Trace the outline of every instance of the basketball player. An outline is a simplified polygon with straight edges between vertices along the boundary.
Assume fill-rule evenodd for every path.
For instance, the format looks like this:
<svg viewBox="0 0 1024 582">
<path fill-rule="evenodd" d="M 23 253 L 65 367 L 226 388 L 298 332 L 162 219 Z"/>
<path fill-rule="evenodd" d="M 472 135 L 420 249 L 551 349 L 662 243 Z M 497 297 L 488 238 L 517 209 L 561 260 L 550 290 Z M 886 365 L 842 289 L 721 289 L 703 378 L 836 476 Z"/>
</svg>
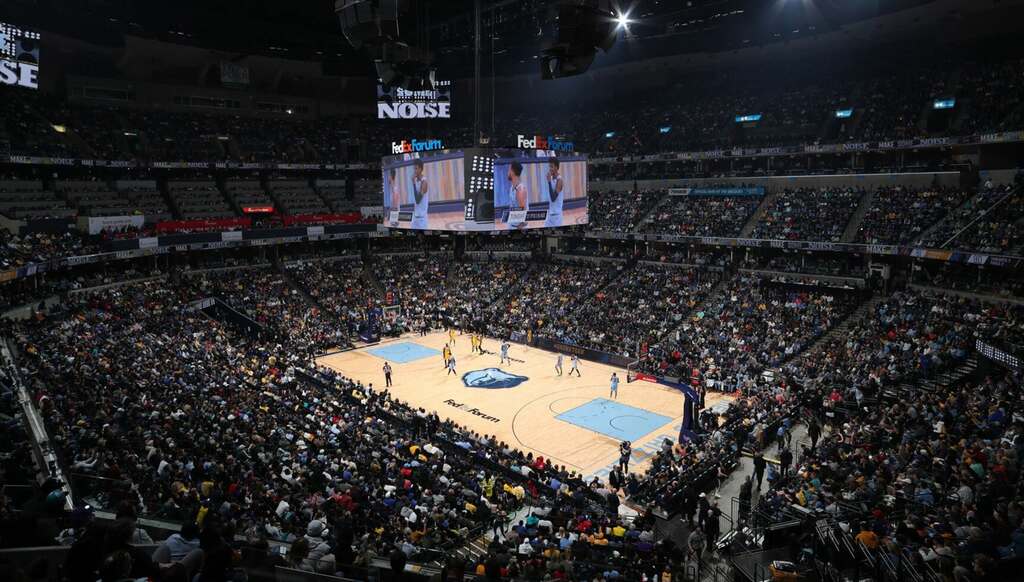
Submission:
<svg viewBox="0 0 1024 582">
<path fill-rule="evenodd" d="M 392 368 L 389 362 L 386 361 L 383 367 L 383 371 L 385 376 L 386 387 L 392 387 Z"/>
<path fill-rule="evenodd" d="M 563 372 L 563 354 L 559 353 L 556 360 L 555 370 L 558 377 L 562 376 Z"/>
<path fill-rule="evenodd" d="M 508 355 L 509 345 L 507 341 L 501 344 L 500 364 L 504 364 L 507 359 L 510 364 L 511 360 Z"/>
<path fill-rule="evenodd" d="M 563 225 L 563 214 L 564 184 L 562 178 L 559 173 L 560 169 L 560 161 L 554 157 L 549 160 L 549 170 L 547 178 L 547 184 L 549 204 L 544 225 L 546 227 L 558 227 Z"/>
<path fill-rule="evenodd" d="M 414 174 L 412 180 L 412 184 L 415 203 L 410 227 L 414 229 L 428 229 L 429 185 L 425 178 L 423 177 L 424 165 L 422 160 L 418 159 L 414 161 Z"/>
<path fill-rule="evenodd" d="M 510 165 L 508 175 L 508 179 L 510 183 L 509 211 L 512 212 L 524 210 L 529 212 L 529 195 L 525 185 L 521 181 L 521 176 L 523 169 L 522 164 L 514 161 Z M 516 228 L 523 228 L 527 225 L 525 220 L 521 221 L 512 222 L 510 213 L 509 225 Z"/>
<path fill-rule="evenodd" d="M 449 328 L 448 334 L 449 336 L 451 345 L 454 346 L 456 332 L 455 334 L 455 330 L 452 326 L 452 328 Z"/>
<path fill-rule="evenodd" d="M 449 360 L 452 358 L 452 352 L 448 344 L 446 343 L 442 351 L 443 358 L 444 362 L 444 367 L 447 368 Z"/>
<path fill-rule="evenodd" d="M 392 212 L 399 212 L 400 206 L 397 194 L 395 191 L 395 186 L 397 182 L 397 177 L 396 168 L 389 169 L 389 180 L 385 191 L 387 195 L 385 203 L 388 221 L 390 226 L 398 227 L 397 218 L 391 222 Z"/>
<path fill-rule="evenodd" d="M 578 365 L 579 365 L 579 360 L 578 356 L 574 354 L 571 358 L 571 368 L 568 374 L 570 376 L 575 371 L 578 377 L 581 377 L 581 373 L 580 373 Z"/>
<path fill-rule="evenodd" d="M 617 399 L 617 395 L 619 383 L 619 379 L 614 371 L 610 381 L 610 397 L 616 399 Z"/>
<path fill-rule="evenodd" d="M 453 374 L 457 375 L 456 368 L 456 360 L 453 354 L 447 361 L 448 376 Z"/>
</svg>

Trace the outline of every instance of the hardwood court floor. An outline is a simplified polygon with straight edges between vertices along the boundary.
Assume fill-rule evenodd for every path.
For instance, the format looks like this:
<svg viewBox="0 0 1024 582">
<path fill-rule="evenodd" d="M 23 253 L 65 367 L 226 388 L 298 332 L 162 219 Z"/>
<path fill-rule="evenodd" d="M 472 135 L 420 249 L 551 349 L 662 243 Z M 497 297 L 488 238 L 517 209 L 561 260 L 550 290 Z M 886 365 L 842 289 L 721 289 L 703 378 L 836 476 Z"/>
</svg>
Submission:
<svg viewBox="0 0 1024 582">
<path fill-rule="evenodd" d="M 487 337 L 483 342 L 487 354 L 472 354 L 469 335 L 457 335 L 453 351 L 457 362 L 457 375 L 449 375 L 443 368 L 441 351 L 449 335 L 439 332 L 422 337 L 412 334 L 376 345 L 324 356 L 318 362 L 379 390 L 385 386 L 382 368 L 386 357 L 394 369 L 391 392 L 395 397 L 483 434 L 492 435 L 516 448 L 549 458 L 551 462 L 588 475 L 606 476 L 609 468 L 617 462 L 619 441 L 627 437 L 633 442 L 632 472 L 643 471 L 665 438 L 677 439 L 683 400 L 681 392 L 646 382 L 625 383 L 625 370 L 588 361 L 580 360 L 581 378 L 555 375 L 555 353 L 512 343 L 509 355 L 517 361 L 499 366 L 499 341 Z M 615 371 L 621 379 L 617 399 L 609 398 L 610 377 Z M 707 405 L 712 406 L 729 397 L 709 395 Z M 464 377 L 474 385 L 516 385 L 506 388 L 466 386 Z M 570 358 L 564 357 L 564 374 L 569 372 Z"/>
</svg>

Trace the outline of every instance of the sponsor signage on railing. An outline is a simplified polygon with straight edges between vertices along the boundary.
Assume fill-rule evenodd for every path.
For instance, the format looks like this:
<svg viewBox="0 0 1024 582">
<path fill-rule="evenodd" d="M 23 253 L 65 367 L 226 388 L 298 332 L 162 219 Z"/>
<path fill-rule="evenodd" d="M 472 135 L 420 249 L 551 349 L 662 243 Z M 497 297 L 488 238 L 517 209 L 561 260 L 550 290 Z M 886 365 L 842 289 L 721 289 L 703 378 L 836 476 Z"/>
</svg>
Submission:
<svg viewBox="0 0 1024 582">
<path fill-rule="evenodd" d="M 242 212 L 246 214 L 268 214 L 274 212 L 274 207 L 270 205 L 262 205 L 258 206 L 242 206 Z"/>
<path fill-rule="evenodd" d="M 104 231 L 123 230 L 129 228 L 141 228 L 144 224 L 146 218 L 142 215 L 127 215 L 121 216 L 78 217 L 79 228 L 93 235 L 97 234 Z"/>
<path fill-rule="evenodd" d="M 670 188 L 668 193 L 672 196 L 714 196 L 731 197 L 760 196 L 764 195 L 764 186 L 753 186 L 751 187 L 705 187 L 683 188 Z"/>
<path fill-rule="evenodd" d="M 207 219 L 195 220 L 171 220 L 158 222 L 155 226 L 155 230 L 159 233 L 169 233 L 187 231 L 193 232 L 200 231 L 216 231 L 246 228 L 250 227 L 253 219 L 246 217 L 240 218 Z"/>
</svg>

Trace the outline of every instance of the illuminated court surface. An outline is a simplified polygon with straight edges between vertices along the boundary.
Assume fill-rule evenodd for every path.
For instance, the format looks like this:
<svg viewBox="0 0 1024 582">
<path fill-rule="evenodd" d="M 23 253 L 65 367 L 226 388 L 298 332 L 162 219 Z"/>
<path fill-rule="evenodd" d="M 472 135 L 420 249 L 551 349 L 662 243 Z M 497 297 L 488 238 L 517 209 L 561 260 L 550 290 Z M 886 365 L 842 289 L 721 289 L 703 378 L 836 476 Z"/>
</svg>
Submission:
<svg viewBox="0 0 1024 582">
<path fill-rule="evenodd" d="M 511 343 L 509 355 L 517 361 L 499 366 L 499 341 L 486 337 L 483 344 L 487 354 L 472 354 L 469 335 L 456 335 L 454 350 L 458 373 L 450 376 L 444 368 L 441 352 L 448 338 L 447 333 L 438 332 L 422 337 L 412 334 L 371 346 L 321 357 L 318 362 L 364 384 L 372 383 L 375 389 L 384 388 L 383 365 L 386 359 L 393 366 L 392 394 L 399 399 L 504 442 L 586 475 L 604 478 L 617 460 L 620 440 L 633 441 L 632 472 L 644 471 L 665 438 L 678 439 L 684 397 L 676 390 L 645 382 L 625 383 L 626 370 L 580 359 L 581 377 L 569 376 L 570 358 L 565 356 L 563 377 L 555 373 L 556 354 L 544 350 Z M 615 371 L 621 379 L 617 399 L 609 396 L 610 378 Z M 707 405 L 712 406 L 729 397 L 709 393 Z"/>
</svg>

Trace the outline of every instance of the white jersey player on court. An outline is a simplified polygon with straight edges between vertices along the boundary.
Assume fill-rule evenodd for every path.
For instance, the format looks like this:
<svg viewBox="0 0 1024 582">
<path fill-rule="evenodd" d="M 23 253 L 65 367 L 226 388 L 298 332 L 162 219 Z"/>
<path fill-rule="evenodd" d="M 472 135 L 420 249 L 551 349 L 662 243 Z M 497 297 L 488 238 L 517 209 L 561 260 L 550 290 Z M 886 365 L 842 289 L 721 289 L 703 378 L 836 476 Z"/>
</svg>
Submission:
<svg viewBox="0 0 1024 582">
<path fill-rule="evenodd" d="M 555 367 L 555 370 L 558 376 L 562 376 L 563 370 L 563 355 L 559 353 L 557 356 Z"/>
<path fill-rule="evenodd" d="M 547 178 L 548 208 L 544 226 L 547 227 L 558 227 L 563 225 L 563 202 L 565 197 L 564 184 L 562 177 L 560 175 L 560 161 L 554 157 L 549 160 L 549 170 Z"/>
<path fill-rule="evenodd" d="M 503 342 L 500 347 L 501 354 L 500 355 L 500 365 L 506 362 L 511 363 L 511 359 L 508 355 L 508 351 L 510 346 L 508 342 Z"/>
<path fill-rule="evenodd" d="M 414 174 L 412 180 L 412 184 L 415 203 L 410 227 L 414 229 L 421 229 L 426 230 L 428 226 L 429 192 L 429 185 L 427 181 L 423 176 L 424 165 L 422 160 L 417 159 L 414 163 Z"/>
<path fill-rule="evenodd" d="M 571 359 L 571 366 L 570 370 L 568 374 L 570 376 L 575 371 L 578 377 L 581 377 L 581 374 L 579 370 L 579 359 L 577 355 L 573 355 Z"/>
</svg>

